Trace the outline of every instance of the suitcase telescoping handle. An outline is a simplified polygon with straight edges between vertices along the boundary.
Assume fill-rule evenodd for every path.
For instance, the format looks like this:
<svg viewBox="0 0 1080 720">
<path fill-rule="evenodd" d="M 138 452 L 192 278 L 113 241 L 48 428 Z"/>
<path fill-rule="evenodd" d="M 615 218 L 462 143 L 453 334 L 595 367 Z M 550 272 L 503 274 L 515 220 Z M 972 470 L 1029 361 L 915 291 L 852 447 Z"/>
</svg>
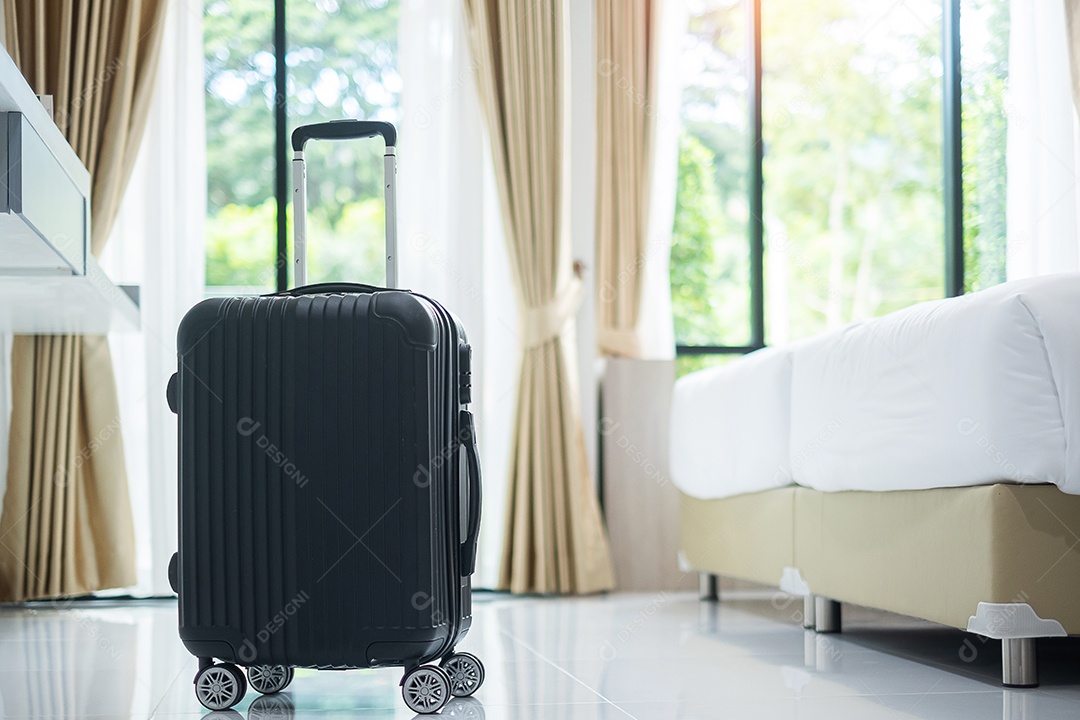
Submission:
<svg viewBox="0 0 1080 720">
<path fill-rule="evenodd" d="M 396 179 L 396 148 L 397 132 L 393 125 L 387 122 L 345 119 L 299 126 L 292 133 L 293 158 L 294 214 L 294 280 L 297 287 L 306 285 L 306 204 L 306 167 L 303 148 L 310 139 L 342 140 L 368 138 L 380 135 L 385 140 L 384 170 L 386 246 L 385 250 L 386 266 L 386 287 L 392 288 L 397 286 Z"/>
</svg>

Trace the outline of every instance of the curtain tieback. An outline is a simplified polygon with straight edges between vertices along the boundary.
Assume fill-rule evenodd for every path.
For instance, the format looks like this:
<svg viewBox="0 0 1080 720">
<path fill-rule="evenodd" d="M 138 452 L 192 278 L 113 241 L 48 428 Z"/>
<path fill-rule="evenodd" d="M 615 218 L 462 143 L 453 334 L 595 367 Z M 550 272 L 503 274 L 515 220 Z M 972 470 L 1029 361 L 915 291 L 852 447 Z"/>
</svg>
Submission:
<svg viewBox="0 0 1080 720">
<path fill-rule="evenodd" d="M 636 329 L 626 329 L 610 327 L 600 327 L 598 331 L 598 343 L 601 353 L 610 356 L 629 358 L 641 358 L 643 354 L 641 344 L 640 335 Z"/>
<path fill-rule="evenodd" d="M 539 307 L 527 308 L 523 313 L 521 323 L 525 348 L 534 348 L 557 338 L 570 321 L 575 318 L 583 299 L 583 284 L 579 278 L 574 277 L 547 303 Z"/>
</svg>

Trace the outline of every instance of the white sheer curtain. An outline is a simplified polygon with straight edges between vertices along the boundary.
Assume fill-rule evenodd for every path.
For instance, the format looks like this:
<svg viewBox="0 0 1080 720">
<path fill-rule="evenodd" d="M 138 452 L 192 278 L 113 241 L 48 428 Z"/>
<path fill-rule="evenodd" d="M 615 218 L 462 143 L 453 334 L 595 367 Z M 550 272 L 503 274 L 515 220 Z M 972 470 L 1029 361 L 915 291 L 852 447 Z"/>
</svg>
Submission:
<svg viewBox="0 0 1080 720">
<path fill-rule="evenodd" d="M 1070 78 L 1064 3 L 1039 0 L 1011 0 L 1007 150 L 1007 278 L 1014 279 L 1063 271 L 1080 269 L 1080 243 L 1077 232 L 1077 128 Z"/>
<path fill-rule="evenodd" d="M 402 79 L 399 161 L 399 235 L 400 277 L 402 286 L 435 297 L 459 317 L 473 346 L 473 411 L 476 415 L 484 480 L 484 516 L 475 585 L 491 587 L 497 581 L 505 508 L 505 493 L 517 376 L 516 308 L 490 160 L 486 155 L 481 113 L 468 53 L 461 3 L 444 0 L 401 0 L 399 36 L 400 71 Z"/>
<path fill-rule="evenodd" d="M 202 0 L 171 0 L 166 22 L 156 95 L 140 152 L 102 266 L 115 281 L 141 286 L 141 331 L 136 334 L 115 334 L 109 337 L 117 378 L 138 553 L 138 584 L 131 592 L 141 595 L 168 595 L 167 562 L 176 548 L 176 421 L 165 401 L 166 383 L 176 368 L 175 334 L 182 315 L 203 296 L 205 262 L 203 229 L 206 210 L 206 185 Z"/>
<path fill-rule="evenodd" d="M 641 318 L 643 359 L 673 359 L 675 351 L 675 342 L 671 301 L 670 268 L 670 253 L 675 212 L 678 175 L 678 145 L 681 126 L 680 111 L 683 87 L 680 71 L 682 46 L 688 29 L 688 12 L 685 2 L 661 2 L 657 14 L 658 26 L 654 31 L 653 40 L 658 46 L 652 81 L 655 85 L 655 122 L 651 169 L 651 190 L 647 248 L 643 264 L 643 278 Z"/>
</svg>

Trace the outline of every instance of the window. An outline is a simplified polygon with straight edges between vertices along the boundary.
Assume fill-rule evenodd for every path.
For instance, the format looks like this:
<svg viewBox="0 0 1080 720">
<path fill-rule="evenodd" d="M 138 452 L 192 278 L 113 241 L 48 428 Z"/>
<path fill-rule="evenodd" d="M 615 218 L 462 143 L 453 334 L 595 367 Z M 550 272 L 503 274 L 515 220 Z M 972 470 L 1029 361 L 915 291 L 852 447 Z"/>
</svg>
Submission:
<svg viewBox="0 0 1080 720">
<path fill-rule="evenodd" d="M 941 73 L 941 6 L 939 0 L 855 0 L 837 3 L 782 3 L 766 1 L 762 4 L 764 186 L 767 341 L 777 344 L 944 295 Z"/>
<path fill-rule="evenodd" d="M 207 294 L 218 295 L 271 292 L 280 284 L 278 242 L 283 230 L 291 243 L 291 226 L 279 228 L 279 204 L 289 207 L 290 153 L 278 146 L 279 116 L 284 109 L 286 134 L 299 124 L 346 117 L 395 120 L 401 83 L 397 71 L 397 0 L 207 0 L 204 27 L 207 97 L 208 209 L 207 232 Z M 374 143 L 323 143 L 308 145 L 308 182 L 309 282 L 336 280 L 383 281 L 383 222 L 381 149 Z M 275 21 L 284 21 L 285 46 L 275 44 Z M 279 52 L 284 53 L 285 78 L 277 78 Z M 285 172 L 284 192 L 277 182 L 278 162 Z"/>
<path fill-rule="evenodd" d="M 679 141 L 678 187 L 671 259 L 674 324 L 679 344 L 696 346 L 742 346 L 751 345 L 749 263 L 748 146 L 751 140 L 748 124 L 747 32 L 745 10 L 741 0 L 722 2 L 702 0 L 694 4 L 682 56 L 682 77 L 687 78 L 681 111 L 683 126 Z"/>
<path fill-rule="evenodd" d="M 1005 139 L 1004 91 L 1007 77 L 1008 7 L 1006 0 L 834 0 L 830 2 L 790 3 L 773 0 L 692 0 L 684 53 L 683 127 L 671 276 L 680 372 L 700 366 L 708 354 L 746 352 L 766 343 L 777 344 L 927 300 L 1004 281 Z M 962 188 L 962 233 L 949 232 L 950 186 Z M 953 289 L 948 276 L 946 256 L 962 249 L 963 286 Z M 947 79 L 948 60 L 960 55 L 960 104 Z M 962 131 L 962 146 L 951 149 L 947 131 L 957 123 Z M 962 151 L 962 175 L 950 165 L 951 153 Z M 760 219 L 749 209 L 761 207 Z"/>
<path fill-rule="evenodd" d="M 206 237 L 206 279 L 208 293 L 228 295 L 246 292 L 272 292 L 275 274 L 274 127 L 273 102 L 274 93 L 273 4 L 250 0 L 210 0 L 206 5 L 204 24 L 208 190 Z"/>
<path fill-rule="evenodd" d="M 1008 71 L 1009 25 L 1009 5 L 1003 0 L 971 0 L 963 2 L 960 28 L 961 36 L 964 228 L 965 290 L 973 292 L 1005 281 L 1006 241 L 1006 140 L 1007 122 L 1005 95 Z"/>
</svg>

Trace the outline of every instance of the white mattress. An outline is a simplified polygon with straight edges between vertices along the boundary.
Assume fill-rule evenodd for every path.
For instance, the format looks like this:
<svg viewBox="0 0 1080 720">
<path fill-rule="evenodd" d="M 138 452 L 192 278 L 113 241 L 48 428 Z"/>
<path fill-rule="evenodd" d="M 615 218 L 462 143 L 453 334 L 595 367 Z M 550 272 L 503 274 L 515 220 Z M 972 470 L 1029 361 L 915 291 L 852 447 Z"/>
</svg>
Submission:
<svg viewBox="0 0 1080 720">
<path fill-rule="evenodd" d="M 790 346 L 759 351 L 726 366 L 689 375 L 676 382 L 671 419 L 671 476 L 676 486 L 689 495 L 704 499 L 719 498 L 796 483 L 821 490 L 892 490 L 981 485 L 1003 481 L 1053 483 L 1066 492 L 1080 495 L 1080 272 L 1011 282 L 960 298 L 925 303 Z"/>
<path fill-rule="evenodd" d="M 796 483 L 821 490 L 890 490 L 979 485 L 1003 481 L 1052 483 L 1069 493 L 1080 494 L 1080 274 L 1069 273 L 1007 283 L 966 297 L 921 304 L 800 345 L 793 353 L 790 442 L 793 476 Z"/>
<path fill-rule="evenodd" d="M 671 415 L 670 470 L 673 483 L 686 494 L 703 499 L 721 498 L 790 484 L 791 478 L 787 460 L 789 443 L 789 404 L 792 364 L 791 349 L 770 348 L 752 353 L 725 366 L 696 372 L 681 378 L 675 385 Z"/>
</svg>

